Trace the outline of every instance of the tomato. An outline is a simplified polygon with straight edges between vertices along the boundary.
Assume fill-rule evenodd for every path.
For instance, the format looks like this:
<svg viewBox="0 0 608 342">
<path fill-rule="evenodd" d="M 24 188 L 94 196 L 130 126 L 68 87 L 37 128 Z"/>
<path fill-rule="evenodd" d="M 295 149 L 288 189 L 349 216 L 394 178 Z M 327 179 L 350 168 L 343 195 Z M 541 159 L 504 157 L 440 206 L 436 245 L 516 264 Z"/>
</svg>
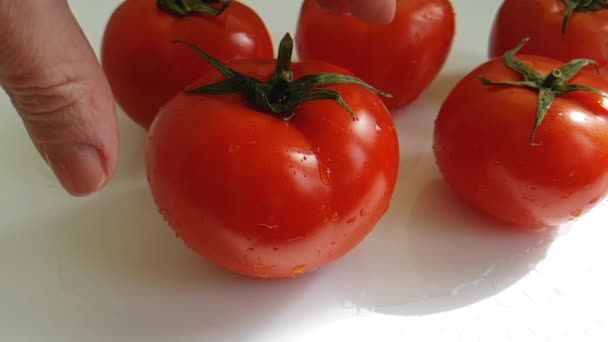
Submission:
<svg viewBox="0 0 608 342">
<path fill-rule="evenodd" d="M 196 56 L 187 47 L 172 45 L 172 40 L 180 39 L 190 41 L 202 47 L 222 60 L 256 57 L 272 58 L 273 51 L 271 38 L 264 23 L 252 9 L 237 1 L 232 1 L 223 13 L 218 16 L 196 13 L 180 16 L 158 8 L 155 0 L 127 0 L 116 9 L 109 20 L 104 33 L 101 51 L 101 61 L 116 100 L 122 108 L 137 124 L 147 129 L 161 106 L 204 72 L 210 69 L 209 65 Z M 175 5 L 181 1 L 165 0 L 157 2 Z M 212 3 L 213 1 L 194 0 L 190 3 Z"/>
<path fill-rule="evenodd" d="M 352 17 L 329 14 L 319 9 L 314 0 L 305 0 L 301 9 L 296 35 L 296 44 L 299 57 L 303 60 L 315 59 L 325 61 L 346 68 L 365 81 L 384 91 L 392 94 L 393 98 L 384 99 L 390 110 L 404 106 L 414 101 L 425 90 L 438 74 L 445 62 L 452 46 L 455 29 L 455 20 L 452 6 L 448 0 L 398 0 L 395 19 L 390 23 L 382 25 L 364 23 Z"/>
<path fill-rule="evenodd" d="M 354 113 L 356 120 L 336 101 L 320 100 L 305 101 L 281 116 L 270 114 L 246 99 L 261 99 L 222 91 L 221 95 L 181 93 L 163 107 L 149 130 L 145 157 L 150 188 L 157 206 L 165 219 L 189 247 L 223 268 L 245 275 L 264 278 L 295 277 L 340 257 L 356 246 L 373 228 L 386 211 L 395 186 L 399 160 L 397 135 L 389 112 L 378 95 L 356 84 L 329 84 L 315 86 L 325 94 L 334 90 Z M 274 80 L 275 59 L 249 59 L 232 61 L 227 65 L 240 73 L 259 80 Z M 295 81 L 320 73 L 334 73 L 353 76 L 348 70 L 319 61 L 293 63 L 291 68 Z M 194 85 L 208 85 L 225 79 L 216 70 L 201 77 Z M 289 103 L 296 90 L 275 97 L 283 103 Z"/>
<path fill-rule="evenodd" d="M 435 123 L 434 140 L 434 151 L 438 166 L 446 182 L 468 203 L 479 210 L 511 225 L 522 228 L 554 227 L 575 219 L 589 211 L 606 196 L 608 186 L 608 82 L 591 72 L 578 70 L 590 62 L 573 61 L 565 68 L 563 62 L 541 56 L 522 54 L 512 58 L 523 63 L 532 75 L 540 76 L 537 83 L 527 80 L 525 84 L 484 84 L 479 77 L 495 82 L 519 82 L 524 80 L 522 74 L 505 62 L 509 60 L 506 53 L 503 59 L 495 58 L 474 69 L 457 84 L 442 105 Z"/>
<path fill-rule="evenodd" d="M 573 4 L 578 6 L 563 26 L 567 8 L 565 0 L 505 0 L 495 17 L 491 33 L 489 45 L 489 57 L 495 57 L 501 55 L 514 46 L 523 38 L 530 37 L 530 42 L 522 49 L 522 53 L 545 56 L 565 62 L 577 58 L 590 58 L 600 65 L 602 75 L 607 78 L 608 58 L 608 13 L 608 4 L 598 5 L 598 1 L 578 0 L 568 0 Z M 584 3 L 588 3 L 590 7 L 585 7 Z M 562 27 L 564 31 L 562 36 Z"/>
</svg>

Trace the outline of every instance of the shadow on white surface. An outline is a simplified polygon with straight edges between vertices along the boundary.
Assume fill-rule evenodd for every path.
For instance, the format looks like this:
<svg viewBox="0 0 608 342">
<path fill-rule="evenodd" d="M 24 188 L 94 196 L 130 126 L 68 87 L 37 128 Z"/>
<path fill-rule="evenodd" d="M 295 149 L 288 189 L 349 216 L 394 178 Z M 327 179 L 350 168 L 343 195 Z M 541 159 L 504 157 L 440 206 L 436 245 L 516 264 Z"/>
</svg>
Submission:
<svg viewBox="0 0 608 342">
<path fill-rule="evenodd" d="M 454 86 L 465 75 L 464 71 L 440 75 L 414 105 L 394 114 L 400 138 L 401 152 L 400 174 L 390 209 L 376 229 L 348 259 L 352 266 L 335 270 L 336 282 L 349 285 L 341 294 L 342 300 L 362 310 L 395 315 L 422 315 L 447 311 L 470 305 L 497 294 L 528 274 L 543 259 L 554 237 L 555 230 L 535 231 L 517 231 L 477 212 L 462 202 L 443 181 L 436 167 L 432 151 L 433 123 L 442 102 Z"/>
<path fill-rule="evenodd" d="M 266 282 L 243 278 L 225 272 L 202 260 L 185 248 L 165 225 L 154 210 L 146 188 L 139 188 L 129 191 L 104 195 L 58 214 L 55 220 L 51 220 L 41 229 L 4 236 L 0 241 L 0 268 L 3 272 L 0 288 L 0 328 L 5 336 L 13 336 L 15 340 L 74 341 L 136 341 L 178 341 L 195 336 L 213 339 L 229 336 L 235 339 L 255 336 L 256 331 L 264 329 L 287 307 L 298 301 L 298 294 L 303 294 L 316 278 L 311 277 L 285 282 Z"/>
<path fill-rule="evenodd" d="M 402 173 L 391 208 L 376 230 L 350 256 L 338 262 L 339 266 L 331 265 L 332 271 L 323 275 L 323 282 L 340 285 L 342 289 L 334 291 L 340 300 L 360 312 L 372 312 L 396 315 L 422 315 L 443 312 L 470 305 L 499 293 L 529 273 L 543 258 L 553 238 L 554 231 L 518 232 L 498 224 L 493 220 L 481 215 L 462 203 L 434 172 L 432 162 L 422 160 L 418 169 Z"/>
</svg>

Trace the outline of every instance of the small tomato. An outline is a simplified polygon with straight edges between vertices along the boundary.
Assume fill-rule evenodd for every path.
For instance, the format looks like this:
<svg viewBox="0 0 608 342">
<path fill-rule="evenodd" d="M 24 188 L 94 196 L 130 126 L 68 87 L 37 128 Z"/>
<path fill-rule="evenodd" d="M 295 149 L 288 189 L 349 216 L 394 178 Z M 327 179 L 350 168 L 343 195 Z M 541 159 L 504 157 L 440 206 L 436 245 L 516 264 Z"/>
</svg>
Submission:
<svg viewBox="0 0 608 342">
<path fill-rule="evenodd" d="M 453 41 L 455 30 L 455 19 L 453 9 L 449 0 L 398 0 L 396 14 L 391 23 L 382 25 L 365 23 L 353 17 L 331 14 L 319 9 L 314 0 L 305 0 L 301 9 L 296 35 L 298 56 L 303 60 L 322 60 L 346 68 L 366 82 L 392 94 L 393 98 L 385 98 L 385 102 L 389 109 L 401 107 L 413 102 L 430 84 L 438 74 L 447 59 Z"/>
<path fill-rule="evenodd" d="M 604 78 L 608 78 L 608 48 L 608 1 L 602 0 L 505 0 L 501 6 L 495 17 L 491 33 L 489 45 L 489 57 L 501 56 L 524 38 L 530 38 L 530 42 L 523 47 L 521 53 L 545 56 L 565 62 L 578 58 L 586 58 L 594 60 L 600 67 L 601 74 Z"/>
<path fill-rule="evenodd" d="M 515 58 L 515 54 L 525 44 L 526 40 L 514 49 L 508 51 L 502 59 L 493 59 L 476 68 L 456 85 L 443 104 L 435 123 L 434 151 L 439 168 L 445 179 L 466 202 L 486 213 L 515 226 L 535 228 L 556 226 L 577 218 L 594 207 L 607 194 L 608 186 L 608 83 L 597 75 L 582 69 L 593 63 L 588 60 L 573 60 L 567 64 L 550 58 L 523 54 Z"/>
<path fill-rule="evenodd" d="M 195 83 L 205 85 L 178 95 L 164 106 L 150 128 L 146 152 L 147 175 L 154 199 L 165 219 L 189 247 L 220 266 L 243 275 L 265 278 L 295 277 L 340 257 L 356 246 L 373 228 L 386 211 L 396 182 L 399 160 L 397 136 L 389 113 L 379 96 L 344 69 L 322 62 L 310 61 L 290 64 L 292 39 L 288 35 L 282 41 L 278 59 L 256 59 L 232 61 L 227 66 L 198 50 L 217 70 L 206 74 Z"/>
<path fill-rule="evenodd" d="M 147 129 L 156 115 L 160 107 L 211 67 L 192 55 L 187 47 L 172 45 L 171 41 L 177 39 L 188 40 L 202 47 L 222 60 L 254 57 L 269 58 L 273 56 L 272 41 L 263 21 L 252 9 L 237 1 L 188 0 L 127 0 L 115 10 L 106 26 L 103 38 L 101 52 L 101 62 L 116 100 L 122 108 L 137 124 Z"/>
</svg>

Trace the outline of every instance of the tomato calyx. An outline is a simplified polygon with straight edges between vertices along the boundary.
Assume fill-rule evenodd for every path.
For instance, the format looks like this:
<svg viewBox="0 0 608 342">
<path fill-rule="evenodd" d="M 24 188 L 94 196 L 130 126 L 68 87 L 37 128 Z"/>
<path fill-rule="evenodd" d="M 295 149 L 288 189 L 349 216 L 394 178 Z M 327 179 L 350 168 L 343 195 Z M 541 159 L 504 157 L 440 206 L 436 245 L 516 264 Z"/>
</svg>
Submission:
<svg viewBox="0 0 608 342">
<path fill-rule="evenodd" d="M 183 17 L 195 14 L 202 14 L 212 16 L 219 16 L 227 9 L 230 4 L 231 0 L 157 0 L 157 7 L 162 10 L 179 17 Z"/>
<path fill-rule="evenodd" d="M 251 105 L 260 110 L 287 120 L 291 118 L 304 101 L 329 100 L 336 101 L 343 109 L 349 113 L 354 122 L 357 118 L 355 114 L 337 91 L 317 87 L 326 85 L 353 84 L 361 86 L 373 92 L 386 97 L 392 97 L 391 95 L 377 89 L 357 78 L 337 73 L 320 73 L 307 75 L 295 80 L 293 73 L 290 69 L 293 49 L 293 41 L 290 35 L 286 34 L 280 43 L 275 72 L 271 78 L 265 82 L 237 72 L 214 58 L 192 43 L 176 39 L 174 43 L 182 43 L 191 47 L 217 70 L 226 80 L 193 89 L 186 90 L 186 94 L 205 94 L 222 95 L 240 93 L 247 101 Z"/>
<path fill-rule="evenodd" d="M 535 146 L 541 145 L 534 142 L 536 132 L 542 123 L 554 99 L 560 95 L 575 91 L 585 91 L 594 93 L 608 99 L 608 93 L 603 91 L 586 86 L 573 84 L 568 83 L 575 75 L 588 65 L 594 65 L 598 68 L 597 63 L 592 60 L 586 59 L 575 59 L 545 75 L 541 74 L 515 58 L 514 56 L 530 39 L 525 37 L 515 48 L 506 52 L 503 56 L 503 63 L 509 68 L 519 73 L 525 79 L 522 81 L 491 81 L 482 76 L 477 78 L 486 86 L 512 86 L 530 89 L 538 90 L 539 94 L 535 122 L 530 137 L 530 145 Z"/>
<path fill-rule="evenodd" d="M 568 22 L 571 16 L 575 12 L 594 12 L 601 9 L 608 9 L 608 0 L 562 0 L 566 6 L 561 31 L 562 39 L 564 39 Z"/>
</svg>

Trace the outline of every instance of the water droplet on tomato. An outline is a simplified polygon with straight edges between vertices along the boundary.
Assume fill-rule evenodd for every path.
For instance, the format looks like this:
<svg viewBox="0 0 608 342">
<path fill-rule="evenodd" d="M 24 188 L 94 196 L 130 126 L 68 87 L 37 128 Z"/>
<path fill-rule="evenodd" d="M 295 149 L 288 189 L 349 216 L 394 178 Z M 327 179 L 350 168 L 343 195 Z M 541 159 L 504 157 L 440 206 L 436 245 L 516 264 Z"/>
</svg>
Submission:
<svg viewBox="0 0 608 342">
<path fill-rule="evenodd" d="M 593 199 L 588 203 L 591 205 L 598 203 L 600 201 L 600 197 L 597 197 Z"/>
<path fill-rule="evenodd" d="M 307 264 L 303 264 L 295 267 L 291 270 L 291 274 L 293 277 L 304 274 L 306 271 L 308 267 L 308 265 Z"/>
<path fill-rule="evenodd" d="M 293 169 L 294 167 L 295 166 L 291 163 L 289 163 L 288 167 L 289 165 L 289 168 Z"/>
<path fill-rule="evenodd" d="M 502 165 L 501 161 L 497 160 L 495 160 L 494 163 L 496 166 L 501 166 Z"/>
<path fill-rule="evenodd" d="M 327 168 L 320 166 L 319 169 L 319 173 L 321 181 L 324 185 L 330 185 L 332 181 L 331 176 L 331 170 L 328 168 Z"/>
<path fill-rule="evenodd" d="M 562 199 L 566 199 L 570 198 L 573 194 L 572 192 L 564 194 L 559 198 Z"/>
<path fill-rule="evenodd" d="M 584 189 L 589 189 L 591 186 L 591 184 L 588 184 L 584 186 Z"/>
<path fill-rule="evenodd" d="M 575 175 L 576 171 L 575 170 L 571 170 L 573 171 L 570 171 L 568 175 L 569 177 L 573 177 Z"/>
<path fill-rule="evenodd" d="M 381 128 L 377 123 L 375 127 L 376 132 L 381 132 L 382 129 Z"/>
<path fill-rule="evenodd" d="M 354 217 L 349 218 L 346 222 L 348 224 L 352 223 L 357 219 Z"/>
<path fill-rule="evenodd" d="M 276 247 L 274 247 L 273 250 L 273 252 L 277 253 L 277 251 L 278 253 L 280 249 Z"/>
<path fill-rule="evenodd" d="M 335 246 L 336 242 L 337 241 L 332 241 L 330 245 L 333 246 Z"/>
<path fill-rule="evenodd" d="M 240 146 L 237 144 L 230 144 L 228 148 L 228 150 L 230 153 L 234 153 L 239 151 L 240 150 Z"/>
<path fill-rule="evenodd" d="M 579 210 L 576 210 L 570 213 L 572 217 L 578 217 L 582 214 L 582 210 L 581 209 L 577 209 Z"/>
<path fill-rule="evenodd" d="M 256 249 L 251 247 L 246 250 L 249 252 L 254 252 L 255 250 Z"/>
<path fill-rule="evenodd" d="M 360 211 L 360 215 L 363 217 L 368 215 L 368 211 L 365 209 L 361 209 Z"/>
<path fill-rule="evenodd" d="M 331 219 L 333 220 L 331 221 L 337 222 L 340 218 L 339 214 L 336 210 L 336 212 L 334 212 Z"/>
</svg>

